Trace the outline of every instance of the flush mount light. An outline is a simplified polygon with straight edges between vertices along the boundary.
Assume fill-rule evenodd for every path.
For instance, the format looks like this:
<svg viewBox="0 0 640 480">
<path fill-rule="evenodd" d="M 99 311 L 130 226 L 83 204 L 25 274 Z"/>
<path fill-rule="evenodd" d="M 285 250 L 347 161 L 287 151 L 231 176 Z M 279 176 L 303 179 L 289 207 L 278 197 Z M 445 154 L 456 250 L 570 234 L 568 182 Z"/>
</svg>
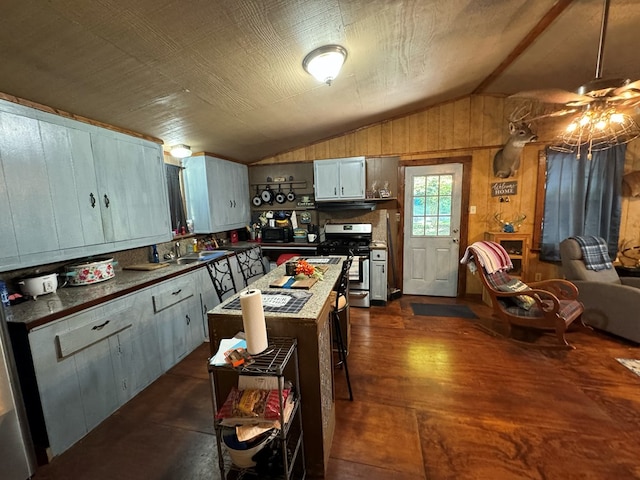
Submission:
<svg viewBox="0 0 640 480">
<path fill-rule="evenodd" d="M 173 157 L 178 158 L 184 158 L 189 157 L 193 154 L 192 153 L 190 146 L 182 144 L 172 146 L 170 152 Z"/>
<path fill-rule="evenodd" d="M 319 81 L 331 85 L 333 80 L 336 78 L 347 57 L 347 52 L 345 48 L 339 45 L 327 45 L 318 48 L 309 53 L 303 60 L 303 69 L 313 76 Z"/>
</svg>

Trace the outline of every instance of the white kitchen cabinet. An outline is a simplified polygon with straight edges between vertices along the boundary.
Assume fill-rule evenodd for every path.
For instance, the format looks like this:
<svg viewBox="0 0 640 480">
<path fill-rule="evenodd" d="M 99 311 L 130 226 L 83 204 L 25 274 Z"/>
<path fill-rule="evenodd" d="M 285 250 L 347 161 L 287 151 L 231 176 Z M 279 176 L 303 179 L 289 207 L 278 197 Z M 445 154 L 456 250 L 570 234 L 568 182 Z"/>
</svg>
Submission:
<svg viewBox="0 0 640 480">
<path fill-rule="evenodd" d="M 383 249 L 371 249 L 371 255 L 370 292 L 371 298 L 371 302 L 380 305 L 386 304 L 387 300 L 387 251 Z"/>
<path fill-rule="evenodd" d="M 203 333 L 205 341 L 208 341 L 209 337 L 207 312 L 212 309 L 220 303 L 215 289 L 207 268 L 202 268 L 193 273 L 197 280 L 197 284 L 199 288 L 201 311 L 202 315 L 200 319 L 202 323 Z"/>
<path fill-rule="evenodd" d="M 191 345 L 190 323 L 194 315 L 193 306 L 197 301 L 197 310 L 199 310 L 199 298 L 195 294 L 195 286 L 193 274 L 187 274 L 162 283 L 153 288 L 153 304 L 159 339 L 161 362 L 164 371 L 168 370 L 187 354 L 188 349 Z"/>
<path fill-rule="evenodd" d="M 121 242 L 167 234 L 170 230 L 168 207 L 161 149 L 144 145 L 144 141 L 113 132 L 96 131 L 90 135 L 97 175 L 99 191 L 99 203 L 102 214 L 106 242 Z"/>
<path fill-rule="evenodd" d="M 316 201 L 339 200 L 356 200 L 365 198 L 366 169 L 365 162 L 365 157 L 350 157 L 344 158 L 314 161 L 314 192 Z"/>
<path fill-rule="evenodd" d="M 170 219 L 163 160 L 161 147 L 155 143 L 8 102 L 0 101 L 0 201 L 4 202 L 0 216 L 0 271 L 111 252 L 115 249 L 133 248 L 171 240 Z"/>
<path fill-rule="evenodd" d="M 30 331 L 29 338 L 41 403 L 52 454 L 57 455 L 65 450 L 111 414 L 121 405 L 110 345 L 111 337 L 132 326 L 132 321 L 123 311 L 114 313 L 108 307 L 98 306 Z"/>
<path fill-rule="evenodd" d="M 247 166 L 209 156 L 194 156 L 183 160 L 186 203 L 188 212 L 188 218 L 194 219 L 194 233 L 213 233 L 245 227 L 250 221 L 248 174 Z"/>
</svg>

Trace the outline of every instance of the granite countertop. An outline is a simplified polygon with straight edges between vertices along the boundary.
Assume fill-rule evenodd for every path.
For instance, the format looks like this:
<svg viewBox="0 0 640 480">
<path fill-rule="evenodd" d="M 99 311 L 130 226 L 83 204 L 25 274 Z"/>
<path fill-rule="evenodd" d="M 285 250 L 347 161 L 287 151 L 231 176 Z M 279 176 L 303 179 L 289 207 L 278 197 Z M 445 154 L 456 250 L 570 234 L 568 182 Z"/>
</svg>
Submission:
<svg viewBox="0 0 640 480">
<path fill-rule="evenodd" d="M 299 319 L 303 321 L 316 321 L 329 295 L 336 283 L 340 275 L 342 266 L 342 262 L 329 265 L 330 268 L 324 273 L 323 280 L 315 283 L 308 291 L 312 293 L 312 297 L 308 300 L 299 312 L 295 313 L 273 312 L 265 312 L 265 318 L 273 317 L 284 318 L 292 318 Z M 273 292 L 292 291 L 287 289 L 270 288 L 269 284 L 275 280 L 285 275 L 285 265 L 284 263 L 250 285 L 248 289 L 258 289 L 263 292 L 268 291 Z M 224 315 L 241 316 L 241 310 L 225 309 L 224 306 L 233 301 L 240 293 L 232 296 L 208 312 L 209 315 Z M 339 257 L 343 259 L 347 257 Z"/>
<path fill-rule="evenodd" d="M 25 324 L 27 329 L 29 330 L 71 314 L 78 312 L 161 282 L 168 279 L 191 272 L 206 265 L 207 261 L 199 261 L 188 264 L 169 263 L 167 267 L 149 271 L 127 270 L 117 269 L 113 278 L 96 284 L 84 286 L 69 286 L 62 288 L 58 288 L 56 292 L 40 296 L 35 300 L 29 300 L 17 305 L 5 307 L 5 315 L 8 322 Z"/>
</svg>

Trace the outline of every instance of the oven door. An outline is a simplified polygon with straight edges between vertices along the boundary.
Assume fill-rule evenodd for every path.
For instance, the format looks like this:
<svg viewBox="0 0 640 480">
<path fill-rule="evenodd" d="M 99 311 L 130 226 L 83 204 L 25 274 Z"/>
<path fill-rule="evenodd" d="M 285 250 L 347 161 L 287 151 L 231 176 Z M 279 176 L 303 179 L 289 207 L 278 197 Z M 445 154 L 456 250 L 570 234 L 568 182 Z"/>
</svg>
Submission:
<svg viewBox="0 0 640 480">
<path fill-rule="evenodd" d="M 369 292 L 370 288 L 369 277 L 370 262 L 368 254 L 367 256 L 355 256 L 349 271 L 349 302 L 350 306 L 359 307 L 370 307 L 370 299 Z"/>
</svg>

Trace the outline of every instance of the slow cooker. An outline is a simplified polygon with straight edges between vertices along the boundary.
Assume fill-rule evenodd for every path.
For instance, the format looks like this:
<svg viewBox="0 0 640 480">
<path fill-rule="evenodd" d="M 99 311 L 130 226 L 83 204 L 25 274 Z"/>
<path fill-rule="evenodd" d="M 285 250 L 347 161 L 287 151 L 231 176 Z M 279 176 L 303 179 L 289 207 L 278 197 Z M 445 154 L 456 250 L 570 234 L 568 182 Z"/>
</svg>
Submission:
<svg viewBox="0 0 640 480">
<path fill-rule="evenodd" d="M 50 293 L 54 293 L 58 287 L 57 273 L 50 273 L 48 274 L 41 274 L 28 277 L 22 279 L 17 282 L 23 295 L 31 297 L 35 299 L 39 296 Z"/>
</svg>

